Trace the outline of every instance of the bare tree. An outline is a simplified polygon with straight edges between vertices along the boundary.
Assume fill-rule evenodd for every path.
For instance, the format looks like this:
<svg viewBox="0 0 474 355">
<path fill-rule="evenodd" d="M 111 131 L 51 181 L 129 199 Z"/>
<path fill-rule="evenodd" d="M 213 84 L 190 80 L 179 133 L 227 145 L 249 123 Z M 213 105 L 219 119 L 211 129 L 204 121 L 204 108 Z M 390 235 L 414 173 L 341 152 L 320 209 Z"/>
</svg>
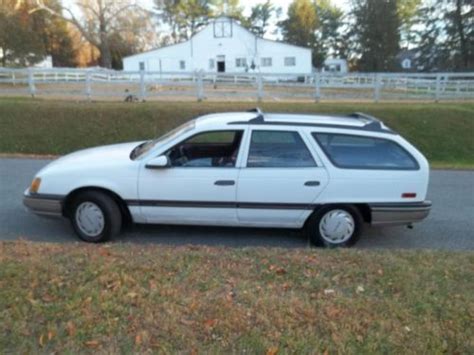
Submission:
<svg viewBox="0 0 474 355">
<path fill-rule="evenodd" d="M 111 39 L 114 35 L 122 30 L 117 26 L 120 22 L 120 17 L 126 17 L 132 10 L 144 11 L 135 2 L 115 0 L 77 0 L 73 5 L 81 12 L 75 11 L 74 7 L 69 7 L 61 6 L 59 11 L 48 6 L 47 1 L 43 0 L 36 0 L 37 7 L 34 11 L 43 10 L 60 17 L 74 25 L 85 39 L 100 50 L 100 66 L 107 68 L 111 68 L 112 62 Z"/>
</svg>

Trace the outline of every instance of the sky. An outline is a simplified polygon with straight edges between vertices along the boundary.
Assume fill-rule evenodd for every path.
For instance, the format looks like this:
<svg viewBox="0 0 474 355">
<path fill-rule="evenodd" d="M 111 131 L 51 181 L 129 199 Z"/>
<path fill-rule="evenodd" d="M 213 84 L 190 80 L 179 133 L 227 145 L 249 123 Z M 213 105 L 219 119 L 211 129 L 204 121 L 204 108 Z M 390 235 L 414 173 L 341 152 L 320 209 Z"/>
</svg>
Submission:
<svg viewBox="0 0 474 355">
<path fill-rule="evenodd" d="M 262 3 L 266 0 L 240 0 L 240 3 L 244 6 L 246 14 L 250 14 L 250 8 L 259 3 Z M 293 0 L 273 0 L 272 3 L 278 7 L 281 7 L 283 11 L 283 14 L 286 14 L 288 6 Z M 332 0 L 333 4 L 344 9 L 347 8 L 348 0 Z M 145 7 L 149 8 L 153 7 L 153 0 L 139 0 Z"/>
<path fill-rule="evenodd" d="M 244 7 L 244 15 L 250 15 L 251 8 L 257 4 L 264 2 L 266 0 L 240 0 L 240 2 Z M 283 20 L 286 16 L 288 7 L 292 0 L 272 0 L 272 3 L 278 7 L 282 7 L 282 14 L 279 20 Z M 135 1 L 142 6 L 147 9 L 153 9 L 154 5 L 154 0 L 117 0 L 125 2 L 130 1 Z M 281 39 L 278 34 L 274 33 L 276 28 L 275 23 L 273 23 L 269 28 L 269 30 L 265 36 L 266 37 L 272 39 Z M 347 12 L 348 6 L 349 0 L 331 0 L 332 3 Z M 71 8 L 75 13 L 73 4 L 78 0 L 62 0 L 62 3 L 67 7 Z"/>
</svg>

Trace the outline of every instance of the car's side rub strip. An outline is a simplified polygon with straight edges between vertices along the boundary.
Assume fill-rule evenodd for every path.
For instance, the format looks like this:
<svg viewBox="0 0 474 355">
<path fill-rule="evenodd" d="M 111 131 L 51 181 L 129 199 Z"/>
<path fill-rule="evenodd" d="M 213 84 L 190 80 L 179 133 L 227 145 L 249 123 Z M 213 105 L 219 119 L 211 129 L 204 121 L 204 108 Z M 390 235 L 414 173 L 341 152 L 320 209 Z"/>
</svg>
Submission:
<svg viewBox="0 0 474 355">
<path fill-rule="evenodd" d="M 247 202 L 239 202 L 213 201 L 181 201 L 159 200 L 126 200 L 127 205 L 131 206 L 154 207 L 177 207 L 200 208 L 233 208 L 256 209 L 282 209 L 287 210 L 291 209 L 302 210 L 312 210 L 319 205 L 313 204 L 285 203 L 269 203 Z"/>
</svg>

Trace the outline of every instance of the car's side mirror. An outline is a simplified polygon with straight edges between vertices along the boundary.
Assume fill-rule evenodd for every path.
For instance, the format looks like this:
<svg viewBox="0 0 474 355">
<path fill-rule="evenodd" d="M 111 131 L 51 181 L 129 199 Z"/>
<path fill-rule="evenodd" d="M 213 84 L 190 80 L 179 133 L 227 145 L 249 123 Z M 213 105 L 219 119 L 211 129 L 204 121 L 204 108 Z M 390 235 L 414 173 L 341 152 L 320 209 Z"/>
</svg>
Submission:
<svg viewBox="0 0 474 355">
<path fill-rule="evenodd" d="M 166 155 L 162 155 L 149 160 L 145 166 L 148 169 L 161 169 L 166 168 L 170 166 L 170 162 L 169 158 Z"/>
</svg>

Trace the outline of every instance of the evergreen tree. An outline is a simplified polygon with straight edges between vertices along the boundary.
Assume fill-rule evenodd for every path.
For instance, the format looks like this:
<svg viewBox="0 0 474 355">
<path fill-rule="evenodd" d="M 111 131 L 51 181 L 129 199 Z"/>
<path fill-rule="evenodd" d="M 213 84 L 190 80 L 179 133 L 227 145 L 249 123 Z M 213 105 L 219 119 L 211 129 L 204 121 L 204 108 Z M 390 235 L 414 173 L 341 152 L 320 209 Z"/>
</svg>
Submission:
<svg viewBox="0 0 474 355">
<path fill-rule="evenodd" d="M 317 0 L 315 4 L 316 13 L 320 23 L 316 31 L 317 43 L 316 51 L 317 50 L 318 63 L 323 63 L 325 59 L 329 56 L 344 58 L 346 57 L 344 39 L 342 31 L 344 13 L 341 9 L 333 5 L 330 0 Z"/>
<path fill-rule="evenodd" d="M 76 54 L 74 49 L 72 40 L 70 36 L 66 21 L 59 17 L 55 16 L 48 12 L 42 11 L 31 11 L 31 16 L 32 27 L 35 32 L 41 39 L 47 55 L 51 55 L 54 67 L 73 67 L 76 65 L 75 58 Z M 59 11 L 61 7 L 58 0 L 50 0 L 45 1 L 49 7 L 53 8 L 57 11 Z"/>
<path fill-rule="evenodd" d="M 188 39 L 196 33 L 203 25 L 207 24 L 209 18 L 212 14 L 211 8 L 212 0 L 155 0 L 156 7 L 160 15 L 160 19 L 171 27 L 171 37 L 173 42 L 176 43 Z"/>
<path fill-rule="evenodd" d="M 468 1 L 458 0 L 428 0 L 420 10 L 415 23 L 419 29 L 416 33 L 415 43 L 418 49 L 419 56 L 418 61 L 419 65 L 426 71 L 466 71 L 474 69 L 474 7 L 472 3 Z"/>
<path fill-rule="evenodd" d="M 42 60 L 46 54 L 45 49 L 40 37 L 33 27 L 29 14 L 29 10 L 26 4 L 8 0 L 0 2 L 0 61 L 2 66 L 27 66 L 32 65 Z"/>
<path fill-rule="evenodd" d="M 470 70 L 474 69 L 474 3 L 470 0 L 446 0 L 442 2 L 438 1 L 438 6 L 442 6 L 446 9 L 444 18 L 445 22 L 445 29 L 447 37 L 446 45 L 451 54 L 450 59 L 452 63 L 452 69 L 457 70 Z"/>
<path fill-rule="evenodd" d="M 317 67 L 321 67 L 321 57 L 318 52 L 318 47 L 315 32 L 319 25 L 319 20 L 317 17 L 315 6 L 310 0 L 295 0 L 289 5 L 287 17 L 288 18 L 278 23 L 285 41 L 292 44 L 309 48 L 313 50 L 313 65 Z"/>
<path fill-rule="evenodd" d="M 397 0 L 352 0 L 352 14 L 354 18 L 354 24 L 353 31 L 354 39 L 357 43 L 357 50 L 360 57 L 358 64 L 358 69 L 362 71 L 374 72 L 395 71 L 399 68 L 396 58 L 399 52 L 400 35 L 399 31 L 400 25 L 397 9 Z"/>
<path fill-rule="evenodd" d="M 252 7 L 250 16 L 247 25 L 250 30 L 258 36 L 262 37 L 267 33 L 271 18 L 275 15 L 278 16 L 281 12 L 281 8 L 278 8 L 272 4 L 271 0 L 266 0 L 265 2 L 256 5 Z"/>
</svg>

